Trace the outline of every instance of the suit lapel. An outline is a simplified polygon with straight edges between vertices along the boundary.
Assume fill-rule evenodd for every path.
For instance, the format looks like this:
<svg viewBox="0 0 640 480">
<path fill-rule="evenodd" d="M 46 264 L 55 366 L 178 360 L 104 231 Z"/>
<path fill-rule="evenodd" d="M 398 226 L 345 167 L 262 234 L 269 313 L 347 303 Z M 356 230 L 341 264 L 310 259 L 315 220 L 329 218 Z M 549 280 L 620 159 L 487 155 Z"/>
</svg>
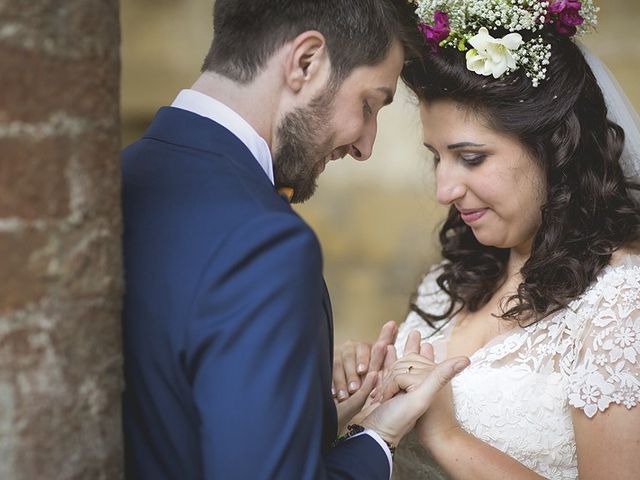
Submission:
<svg viewBox="0 0 640 480">
<path fill-rule="evenodd" d="M 330 351 L 330 358 L 331 366 L 333 363 L 333 357 L 334 337 L 333 322 L 332 307 L 329 292 L 325 281 L 323 279 L 323 286 L 324 290 L 323 295 L 323 306 L 327 320 L 327 326 L 329 335 Z"/>
<path fill-rule="evenodd" d="M 331 303 L 329 293 L 326 284 L 323 279 L 323 297 L 322 301 L 325 317 L 326 315 L 326 329 L 327 335 L 325 336 L 327 343 L 325 347 L 326 354 L 326 367 L 322 368 L 323 383 L 325 391 L 325 413 L 326 417 L 324 423 L 324 444 L 326 449 L 335 440 L 337 433 L 337 412 L 331 390 L 333 363 L 333 348 L 334 342 L 333 319 Z"/>
</svg>

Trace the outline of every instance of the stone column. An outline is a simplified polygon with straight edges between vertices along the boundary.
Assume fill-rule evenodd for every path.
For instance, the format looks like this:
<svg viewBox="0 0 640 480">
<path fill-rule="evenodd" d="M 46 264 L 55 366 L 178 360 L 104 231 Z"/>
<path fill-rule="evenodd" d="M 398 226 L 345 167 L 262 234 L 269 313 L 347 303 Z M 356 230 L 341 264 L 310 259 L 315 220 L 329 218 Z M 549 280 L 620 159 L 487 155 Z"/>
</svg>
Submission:
<svg viewBox="0 0 640 480">
<path fill-rule="evenodd" d="M 120 250 L 119 103 L 119 33 L 118 0 L 0 0 L 0 478 L 6 480 L 67 479 L 116 479 L 122 477 L 122 440 L 120 414 L 121 368 L 120 311 L 122 290 Z"/>
</svg>

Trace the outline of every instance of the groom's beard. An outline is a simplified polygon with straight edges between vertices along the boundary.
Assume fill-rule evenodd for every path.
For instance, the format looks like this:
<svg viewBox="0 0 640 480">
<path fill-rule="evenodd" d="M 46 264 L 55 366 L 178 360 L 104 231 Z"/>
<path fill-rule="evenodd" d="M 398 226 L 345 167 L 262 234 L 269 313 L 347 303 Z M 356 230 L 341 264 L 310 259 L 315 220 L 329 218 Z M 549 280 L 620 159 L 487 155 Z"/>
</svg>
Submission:
<svg viewBox="0 0 640 480">
<path fill-rule="evenodd" d="M 324 160 L 333 151 L 334 135 L 328 135 L 328 138 L 322 138 L 326 133 L 331 113 L 331 107 L 335 94 L 335 90 L 327 90 L 312 100 L 308 107 L 298 109 L 286 115 L 278 129 L 277 137 L 280 145 L 274 155 L 273 163 L 275 184 L 276 188 L 291 187 L 294 191 L 291 203 L 300 203 L 309 199 L 314 193 L 317 187 L 316 181 L 324 166 Z"/>
</svg>

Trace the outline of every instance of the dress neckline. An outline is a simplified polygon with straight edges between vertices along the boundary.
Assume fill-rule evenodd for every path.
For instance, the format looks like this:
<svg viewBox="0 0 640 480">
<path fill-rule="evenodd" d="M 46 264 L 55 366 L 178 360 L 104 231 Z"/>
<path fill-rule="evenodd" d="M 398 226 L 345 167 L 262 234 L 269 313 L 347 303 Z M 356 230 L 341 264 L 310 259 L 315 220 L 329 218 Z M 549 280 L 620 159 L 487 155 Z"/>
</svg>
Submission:
<svg viewBox="0 0 640 480">
<path fill-rule="evenodd" d="M 469 355 L 469 359 L 473 362 L 473 360 L 484 353 L 489 349 L 499 344 L 504 344 L 511 337 L 526 332 L 527 328 L 536 328 L 535 326 L 542 322 L 548 323 L 562 313 L 562 310 L 544 317 L 529 327 L 524 327 L 517 325 L 507 331 L 495 336 L 482 346 Z M 571 308 L 571 303 L 578 301 L 596 286 L 603 277 L 609 273 L 617 270 L 635 266 L 640 266 L 640 252 L 629 252 L 624 254 L 617 262 L 607 264 L 598 274 L 592 284 L 587 287 L 584 292 L 571 301 L 569 308 Z M 435 343 L 439 343 L 439 346 L 433 345 L 437 356 L 436 360 L 441 361 L 447 358 L 449 341 L 461 313 L 457 313 L 439 333 L 438 339 Z"/>
</svg>

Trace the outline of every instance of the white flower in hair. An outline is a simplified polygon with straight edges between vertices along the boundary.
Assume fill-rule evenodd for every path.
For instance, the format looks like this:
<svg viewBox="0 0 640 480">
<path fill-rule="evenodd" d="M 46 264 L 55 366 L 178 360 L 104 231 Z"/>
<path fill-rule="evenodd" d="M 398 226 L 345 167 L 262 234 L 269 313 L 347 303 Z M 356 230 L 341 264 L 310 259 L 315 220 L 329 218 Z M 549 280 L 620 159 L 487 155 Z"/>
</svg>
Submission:
<svg viewBox="0 0 640 480">
<path fill-rule="evenodd" d="M 523 41 L 521 34 L 515 33 L 510 33 L 499 39 L 493 38 L 485 27 L 481 27 L 476 35 L 470 38 L 467 42 L 474 48 L 467 51 L 466 56 L 468 69 L 478 74 L 486 76 L 492 75 L 496 79 L 502 76 L 505 72 L 515 70 L 517 66 L 516 58 L 513 53 L 522 45 Z"/>
<path fill-rule="evenodd" d="M 534 87 L 547 78 L 547 69 L 551 56 L 551 43 L 547 41 L 548 35 L 567 37 L 588 32 L 596 26 L 598 9 L 593 0 L 412 0 L 416 5 L 416 13 L 420 20 L 419 29 L 423 33 L 430 52 L 437 54 L 439 49 L 453 49 L 467 53 L 467 67 L 475 73 L 487 76 L 501 77 L 522 68 Z M 489 33 L 506 35 L 501 39 L 494 39 Z"/>
</svg>

